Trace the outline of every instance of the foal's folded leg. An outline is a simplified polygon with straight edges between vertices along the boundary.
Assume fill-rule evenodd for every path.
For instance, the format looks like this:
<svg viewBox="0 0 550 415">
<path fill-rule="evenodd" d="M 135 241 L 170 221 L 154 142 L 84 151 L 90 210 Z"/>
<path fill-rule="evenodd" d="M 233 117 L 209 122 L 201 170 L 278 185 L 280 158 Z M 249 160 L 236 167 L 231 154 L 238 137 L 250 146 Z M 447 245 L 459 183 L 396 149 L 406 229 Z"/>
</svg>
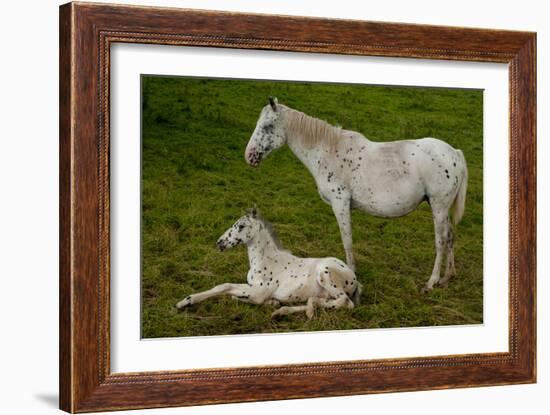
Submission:
<svg viewBox="0 0 550 415">
<path fill-rule="evenodd" d="M 354 305 L 350 298 L 343 292 L 336 298 L 330 299 L 315 297 L 310 297 L 306 305 L 294 306 L 285 306 L 281 307 L 272 313 L 272 318 L 304 311 L 308 319 L 312 319 L 314 315 L 315 309 L 317 306 L 325 308 L 330 308 L 335 309 L 345 307 L 352 309 Z"/>
<path fill-rule="evenodd" d="M 343 292 L 336 298 L 331 299 L 321 298 L 316 298 L 316 305 L 323 308 L 328 308 L 335 309 L 345 307 L 350 309 L 354 308 L 354 304 L 352 300 Z"/>
<path fill-rule="evenodd" d="M 277 317 L 282 316 L 293 313 L 305 311 L 307 314 L 308 305 L 301 305 L 299 306 L 285 306 L 281 307 L 274 311 L 271 315 L 272 319 Z"/>
<path fill-rule="evenodd" d="M 316 297 L 310 297 L 306 305 L 296 306 L 284 306 L 278 309 L 272 313 L 272 318 L 293 313 L 305 311 L 306 315 L 308 319 L 312 319 L 314 315 L 316 305 L 317 305 L 320 299 Z"/>
</svg>

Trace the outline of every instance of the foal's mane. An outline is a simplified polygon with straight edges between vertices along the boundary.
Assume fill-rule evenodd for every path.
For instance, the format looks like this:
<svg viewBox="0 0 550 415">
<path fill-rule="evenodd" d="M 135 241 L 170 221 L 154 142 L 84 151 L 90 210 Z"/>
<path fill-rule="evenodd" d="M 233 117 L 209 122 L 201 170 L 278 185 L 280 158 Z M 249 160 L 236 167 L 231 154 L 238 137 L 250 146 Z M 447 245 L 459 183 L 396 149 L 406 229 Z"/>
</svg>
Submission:
<svg viewBox="0 0 550 415">
<path fill-rule="evenodd" d="M 280 241 L 272 224 L 268 221 L 258 212 L 255 217 L 256 220 L 260 221 L 263 226 L 268 233 L 275 245 L 279 250 L 284 250 L 283 246 L 282 246 Z"/>
<path fill-rule="evenodd" d="M 338 143 L 342 136 L 342 128 L 339 126 L 334 126 L 323 120 L 311 116 L 286 106 L 287 111 L 285 113 L 287 124 L 287 133 L 291 134 L 301 140 L 302 144 L 307 148 L 312 148 L 320 144 L 328 145 L 330 151 L 334 151 L 337 147 Z"/>
</svg>

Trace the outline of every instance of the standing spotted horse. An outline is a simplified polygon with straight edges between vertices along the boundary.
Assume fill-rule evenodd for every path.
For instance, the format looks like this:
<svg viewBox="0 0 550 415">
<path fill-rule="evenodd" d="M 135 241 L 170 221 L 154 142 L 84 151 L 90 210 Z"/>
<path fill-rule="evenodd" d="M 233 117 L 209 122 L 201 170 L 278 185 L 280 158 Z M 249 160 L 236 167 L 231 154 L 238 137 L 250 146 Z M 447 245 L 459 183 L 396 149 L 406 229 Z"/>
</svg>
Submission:
<svg viewBox="0 0 550 415">
<path fill-rule="evenodd" d="M 314 177 L 321 198 L 331 205 L 339 226 L 348 265 L 355 271 L 355 263 L 352 250 L 352 235 L 350 209 L 357 208 L 377 217 L 392 218 L 403 216 L 414 210 L 423 201 L 427 201 L 431 206 L 435 231 L 436 258 L 432 273 L 422 292 L 428 292 L 437 284 L 444 287 L 455 273 L 453 246 L 453 225 L 460 221 L 464 213 L 468 174 L 467 167 L 463 152 L 438 139 L 430 138 L 389 142 L 372 142 L 358 132 L 345 130 L 281 104 L 274 98 L 269 97 L 269 103 L 262 110 L 255 129 L 246 148 L 245 159 L 252 166 L 256 167 L 272 151 L 286 144 L 302 162 Z M 440 279 L 441 265 L 446 255 L 446 268 L 444 277 Z M 452 224 L 448 211 L 452 211 Z"/>
<path fill-rule="evenodd" d="M 282 248 L 270 224 L 260 216 L 256 208 L 238 220 L 217 240 L 217 246 L 222 251 L 241 244 L 247 245 L 250 267 L 247 276 L 247 283 L 238 284 L 230 283 L 223 283 L 203 292 L 192 294 L 179 301 L 176 306 L 179 309 L 190 306 L 216 296 L 229 295 L 238 300 L 248 303 L 278 305 L 282 303 L 291 305 L 280 307 L 272 313 L 272 318 L 296 312 L 305 312 L 308 318 L 312 319 L 316 307 L 331 308 L 353 308 L 359 301 L 361 293 L 361 286 L 354 273 L 347 265 L 337 258 L 298 258 Z M 307 303 L 299 305 L 295 303 Z"/>
</svg>

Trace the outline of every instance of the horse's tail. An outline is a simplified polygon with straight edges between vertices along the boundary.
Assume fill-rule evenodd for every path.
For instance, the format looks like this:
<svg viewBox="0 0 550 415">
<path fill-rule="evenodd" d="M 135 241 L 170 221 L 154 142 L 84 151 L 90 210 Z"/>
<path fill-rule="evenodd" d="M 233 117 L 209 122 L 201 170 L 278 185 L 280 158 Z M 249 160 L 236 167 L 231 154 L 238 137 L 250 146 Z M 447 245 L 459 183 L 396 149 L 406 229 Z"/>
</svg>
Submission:
<svg viewBox="0 0 550 415">
<path fill-rule="evenodd" d="M 462 163 L 463 167 L 463 171 L 458 191 L 451 207 L 453 224 L 458 224 L 462 218 L 464 213 L 465 207 L 467 189 L 468 175 L 468 170 L 465 158 L 461 150 L 456 150 L 459 157 Z"/>
<path fill-rule="evenodd" d="M 357 281 L 357 286 L 353 294 L 351 299 L 355 306 L 358 306 L 360 303 L 360 299 L 362 292 L 362 284 L 358 282 Z"/>
</svg>

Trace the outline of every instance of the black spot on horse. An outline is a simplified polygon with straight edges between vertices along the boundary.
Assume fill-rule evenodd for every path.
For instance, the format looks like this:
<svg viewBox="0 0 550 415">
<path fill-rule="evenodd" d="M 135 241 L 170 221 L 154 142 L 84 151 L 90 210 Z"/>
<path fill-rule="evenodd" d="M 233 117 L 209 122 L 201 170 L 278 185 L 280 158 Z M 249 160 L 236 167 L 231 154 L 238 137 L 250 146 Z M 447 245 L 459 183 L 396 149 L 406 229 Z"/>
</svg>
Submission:
<svg viewBox="0 0 550 415">
<path fill-rule="evenodd" d="M 267 135 L 272 135 L 274 132 L 274 125 L 272 124 L 267 124 L 262 127 L 262 132 Z"/>
</svg>

